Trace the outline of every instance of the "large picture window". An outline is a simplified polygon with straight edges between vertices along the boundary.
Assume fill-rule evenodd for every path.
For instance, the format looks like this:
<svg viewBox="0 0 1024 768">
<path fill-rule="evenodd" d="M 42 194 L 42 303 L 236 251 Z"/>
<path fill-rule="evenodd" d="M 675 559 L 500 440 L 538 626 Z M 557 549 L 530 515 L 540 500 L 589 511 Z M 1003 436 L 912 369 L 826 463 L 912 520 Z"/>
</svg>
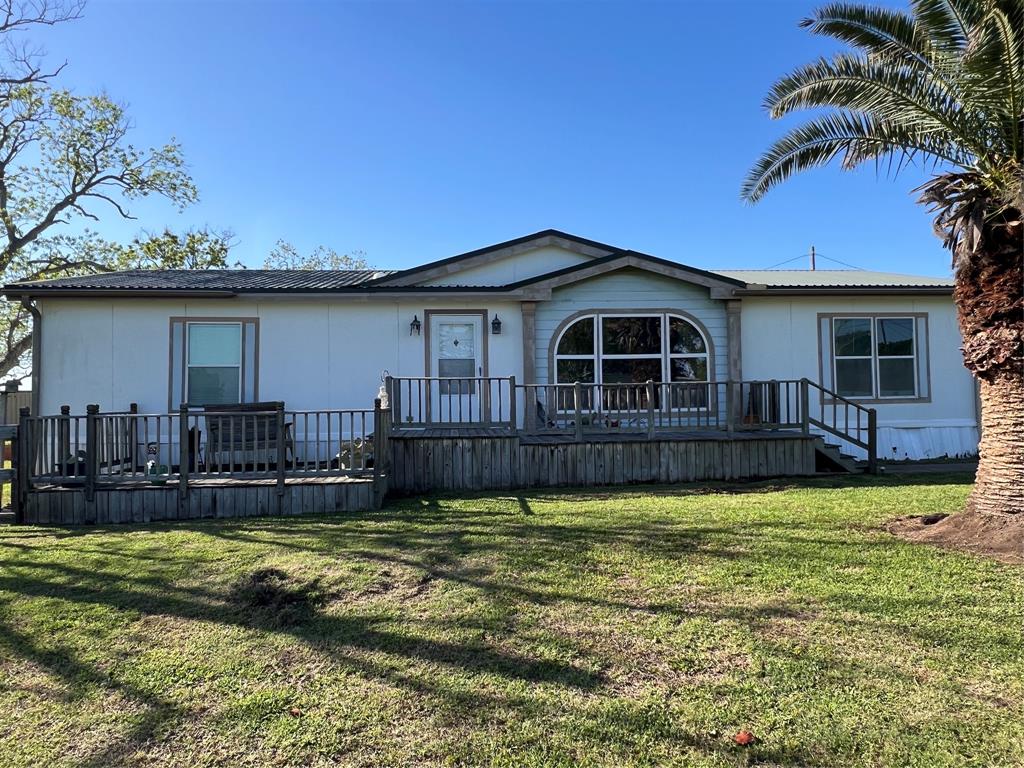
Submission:
<svg viewBox="0 0 1024 768">
<path fill-rule="evenodd" d="M 881 317 L 834 317 L 832 323 L 833 373 L 836 392 L 843 397 L 873 399 L 916 398 L 920 396 L 919 369 L 919 342 L 915 317 Z"/>
<path fill-rule="evenodd" d="M 711 355 L 709 343 L 700 329 L 687 318 L 669 313 L 645 314 L 610 314 L 597 313 L 579 318 L 565 328 L 555 342 L 554 377 L 556 383 L 628 384 L 647 382 L 701 383 L 710 381 Z M 673 407 L 701 407 L 707 404 L 706 388 L 694 388 L 692 392 L 674 391 Z"/>
<path fill-rule="evenodd" d="M 258 325 L 256 318 L 171 318 L 171 361 L 169 407 L 176 410 L 183 401 L 193 406 L 223 405 L 257 401 L 257 373 Z"/>
</svg>

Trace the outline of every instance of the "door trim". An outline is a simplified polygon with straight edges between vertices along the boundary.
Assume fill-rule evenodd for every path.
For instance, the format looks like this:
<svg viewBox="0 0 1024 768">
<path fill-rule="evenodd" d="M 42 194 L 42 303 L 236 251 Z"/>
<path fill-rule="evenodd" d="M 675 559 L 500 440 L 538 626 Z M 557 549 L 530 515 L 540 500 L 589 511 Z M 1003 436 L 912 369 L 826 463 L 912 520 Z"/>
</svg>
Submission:
<svg viewBox="0 0 1024 768">
<path fill-rule="evenodd" d="M 442 316 L 461 315 L 468 316 L 479 315 L 481 319 L 481 352 L 482 358 L 481 363 L 482 373 L 476 373 L 473 377 L 480 376 L 487 377 L 489 373 L 489 347 L 487 318 L 488 310 L 484 309 L 424 309 L 425 365 L 424 369 L 426 377 L 432 377 L 432 320 L 434 316 Z"/>
</svg>

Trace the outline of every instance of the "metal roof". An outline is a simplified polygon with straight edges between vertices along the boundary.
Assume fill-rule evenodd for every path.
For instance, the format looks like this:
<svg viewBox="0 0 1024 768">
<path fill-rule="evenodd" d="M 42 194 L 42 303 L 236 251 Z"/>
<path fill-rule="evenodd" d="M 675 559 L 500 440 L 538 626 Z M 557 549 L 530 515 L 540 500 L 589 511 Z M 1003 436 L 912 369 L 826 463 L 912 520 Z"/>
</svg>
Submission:
<svg viewBox="0 0 1024 768">
<path fill-rule="evenodd" d="M 751 286 L 764 285 L 770 288 L 950 288 L 954 285 L 952 278 L 939 278 L 893 273 L 862 270 L 714 270 L 717 274 L 740 280 Z"/>
<path fill-rule="evenodd" d="M 353 288 L 392 273 L 379 270 L 273 270 L 251 269 L 212 269 L 208 270 L 131 270 L 17 283 L 6 288 L 17 288 L 12 293 L 30 294 L 37 289 L 99 290 L 104 291 L 207 291 L 222 292 L 325 291 Z"/>
<path fill-rule="evenodd" d="M 360 293 L 413 292 L 436 293 L 474 291 L 492 293 L 511 292 L 551 279 L 587 270 L 621 259 L 631 259 L 722 281 L 726 290 L 735 291 L 737 295 L 855 293 L 873 294 L 915 292 L 933 294 L 950 293 L 953 279 L 859 270 L 726 270 L 706 271 L 629 250 L 616 250 L 608 255 L 507 285 L 472 286 L 463 284 L 436 286 L 407 285 L 393 286 L 387 279 L 394 275 L 404 275 L 411 271 L 367 270 L 272 270 L 250 269 L 178 270 L 132 270 L 17 283 L 3 287 L 3 293 L 9 298 L 58 294 L 164 296 L 178 295 L 229 296 L 245 293 L 300 293 L 331 292 Z"/>
</svg>

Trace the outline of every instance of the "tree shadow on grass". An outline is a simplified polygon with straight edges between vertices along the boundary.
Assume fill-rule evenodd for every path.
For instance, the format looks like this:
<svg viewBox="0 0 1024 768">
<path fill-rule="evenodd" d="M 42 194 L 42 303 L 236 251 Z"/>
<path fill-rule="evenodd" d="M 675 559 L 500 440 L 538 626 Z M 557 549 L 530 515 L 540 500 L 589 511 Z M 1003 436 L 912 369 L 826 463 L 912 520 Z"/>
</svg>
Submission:
<svg viewBox="0 0 1024 768">
<path fill-rule="evenodd" d="M 772 619 L 799 619 L 805 607 L 791 600 L 753 608 L 723 604 L 686 606 L 654 592 L 632 600 L 613 592 L 590 594 L 543 576 L 550 569 L 584 567 L 593 550 L 618 550 L 630 555 L 684 565 L 694 555 L 720 563 L 741 563 L 752 556 L 744 550 L 751 536 L 770 536 L 780 557 L 799 558 L 806 567 L 829 568 L 835 566 L 837 547 L 880 551 L 891 543 L 820 538 L 820 527 L 797 522 L 746 521 L 736 525 L 687 525 L 672 521 L 600 518 L 559 524 L 532 513 L 533 500 L 609 495 L 605 490 L 511 496 L 519 510 L 454 510 L 434 499 L 396 509 L 328 518 L 268 518 L 149 526 L 147 531 L 198 534 L 230 543 L 252 558 L 253 568 L 219 587 L 177 585 L 173 566 L 212 567 L 216 561 L 198 553 L 154 553 L 134 536 L 95 541 L 92 528 L 45 534 L 81 556 L 138 561 L 138 575 L 126 580 L 100 568 L 46 561 L 46 543 L 36 546 L 0 540 L 0 551 L 12 543 L 18 551 L 0 569 L 0 592 L 32 598 L 55 598 L 82 606 L 108 606 L 126 614 L 161 615 L 283 635 L 314 648 L 353 673 L 474 713 L 496 707 L 539 706 L 518 684 L 506 692 L 472 684 L 473 675 L 493 676 L 507 682 L 561 688 L 568 692 L 601 695 L 606 681 L 600 661 L 581 652 L 572 663 L 512 650 L 478 632 L 464 640 L 437 639 L 436 635 L 452 625 L 405 616 L 406 632 L 394 628 L 394 612 L 335 613 L 323 610 L 333 597 L 316 577 L 302 581 L 285 571 L 260 575 L 261 560 L 283 550 L 415 572 L 430 582 L 472 591 L 482 598 L 480 619 L 466 627 L 496 634 L 511 631 L 519 606 L 574 607 L 620 612 L 628 618 L 635 611 L 733 622 L 752 631 Z M 42 666 L 84 690 L 116 690 L 137 704 L 143 713 L 127 732 L 89 759 L 86 765 L 108 765 L 199 714 L 109 675 L 58 642 L 48 647 L 11 626 L 0 627 L 0 640 L 12 653 Z M 871 598 L 852 596 L 841 606 L 864 621 L 886 626 L 890 608 L 869 604 Z M 819 758 L 795 746 L 783 751 L 761 750 L 756 757 L 782 765 L 815 765 Z M 721 752 L 735 758 L 734 750 L 717 740 L 675 729 L 670 737 L 707 753 Z M 469 677 L 470 690 L 447 685 L 421 670 L 437 667 Z M 643 717 L 642 705 L 624 701 L 626 716 Z M 133 529 L 110 527 L 106 532 L 135 533 Z M 849 675 L 866 674 L 851 663 Z M 727 492 L 768 492 L 763 488 Z M 928 595 L 912 598 L 927 603 Z"/>
</svg>

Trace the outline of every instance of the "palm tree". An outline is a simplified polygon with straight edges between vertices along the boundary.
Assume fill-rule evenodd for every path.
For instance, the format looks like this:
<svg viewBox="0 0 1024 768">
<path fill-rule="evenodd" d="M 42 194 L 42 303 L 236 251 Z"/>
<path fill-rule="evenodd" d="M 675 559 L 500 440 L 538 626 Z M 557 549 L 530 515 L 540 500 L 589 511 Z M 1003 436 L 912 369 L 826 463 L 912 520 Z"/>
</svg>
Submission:
<svg viewBox="0 0 1024 768">
<path fill-rule="evenodd" d="M 808 64 L 776 82 L 765 101 L 773 119 L 801 109 L 825 109 L 775 142 L 752 168 L 742 188 L 742 196 L 752 203 L 797 172 L 837 161 L 847 170 L 871 160 L 898 172 L 912 163 L 932 172 L 931 180 L 914 190 L 935 215 L 935 231 L 952 253 L 955 278 L 954 298 L 958 311 L 965 365 L 979 381 L 982 414 L 979 469 L 968 507 L 990 524 L 992 514 L 1020 526 L 1024 510 L 1024 297 L 1024 243 L 1022 174 L 1024 170 L 1024 0 L 910 0 L 909 12 L 837 2 L 822 7 L 800 24 L 814 33 L 839 40 L 853 50 Z"/>
</svg>

